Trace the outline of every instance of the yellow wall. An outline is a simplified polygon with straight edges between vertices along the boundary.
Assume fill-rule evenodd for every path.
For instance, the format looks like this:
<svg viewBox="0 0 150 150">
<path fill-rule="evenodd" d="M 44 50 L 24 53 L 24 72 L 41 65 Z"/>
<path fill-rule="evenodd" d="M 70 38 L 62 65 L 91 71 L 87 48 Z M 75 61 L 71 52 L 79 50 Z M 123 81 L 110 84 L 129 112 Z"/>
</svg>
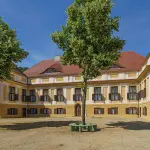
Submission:
<svg viewBox="0 0 150 150">
<path fill-rule="evenodd" d="M 117 78 L 118 76 L 118 74 L 116 73 L 111 73 L 110 76 L 110 78 Z"/>
<path fill-rule="evenodd" d="M 128 73 L 128 77 L 136 77 L 136 72 L 130 72 L 132 73 Z"/>
<path fill-rule="evenodd" d="M 81 80 L 81 77 L 80 76 L 76 76 L 75 79 L 76 80 Z"/>
<path fill-rule="evenodd" d="M 55 81 L 64 81 L 63 77 L 59 77 L 55 79 L 57 80 Z"/>
</svg>

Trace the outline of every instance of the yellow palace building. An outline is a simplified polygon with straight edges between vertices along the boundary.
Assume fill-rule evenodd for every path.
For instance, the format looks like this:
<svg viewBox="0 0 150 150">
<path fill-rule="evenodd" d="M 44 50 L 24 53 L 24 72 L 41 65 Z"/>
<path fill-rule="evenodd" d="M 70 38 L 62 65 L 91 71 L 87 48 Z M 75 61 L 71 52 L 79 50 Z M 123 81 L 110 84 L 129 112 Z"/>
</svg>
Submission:
<svg viewBox="0 0 150 150">
<path fill-rule="evenodd" d="M 54 59 L 48 60 L 44 60 L 37 64 L 32 67 L 23 73 L 16 68 L 12 73 L 14 80 L 12 81 L 6 81 L 0 82 L 0 117 L 40 117 L 44 116 L 51 117 L 66 117 L 81 116 L 82 109 L 81 105 L 81 85 L 82 77 L 80 77 L 81 69 L 74 65 L 68 66 L 70 65 L 65 66 L 61 64 L 59 57 L 55 57 Z M 127 52 L 122 52 L 121 56 L 117 63 L 107 70 L 102 70 L 100 76 L 88 82 L 87 96 L 86 107 L 86 117 L 113 117 L 117 116 L 128 117 L 150 117 L 150 54 L 144 57 L 132 51 Z"/>
</svg>

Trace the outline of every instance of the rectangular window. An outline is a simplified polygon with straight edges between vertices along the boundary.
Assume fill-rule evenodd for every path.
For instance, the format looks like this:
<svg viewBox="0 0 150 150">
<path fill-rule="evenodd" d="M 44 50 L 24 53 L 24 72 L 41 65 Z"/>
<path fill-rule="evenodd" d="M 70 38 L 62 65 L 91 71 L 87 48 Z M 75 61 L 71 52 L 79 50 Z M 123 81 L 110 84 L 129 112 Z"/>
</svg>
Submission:
<svg viewBox="0 0 150 150">
<path fill-rule="evenodd" d="M 57 114 L 66 114 L 66 109 L 62 108 L 56 108 L 58 109 L 54 109 L 54 113 Z"/>
<path fill-rule="evenodd" d="M 35 90 L 30 90 L 30 96 L 35 96 Z"/>
<path fill-rule="evenodd" d="M 111 88 L 111 93 L 114 93 L 112 94 L 116 93 L 115 94 L 118 93 L 118 86 L 114 86 L 112 87 Z"/>
<path fill-rule="evenodd" d="M 101 94 L 101 87 L 95 87 L 94 90 L 94 94 Z"/>
<path fill-rule="evenodd" d="M 101 101 L 102 99 L 101 91 L 101 87 L 95 87 L 94 90 L 94 94 L 92 96 L 92 100 L 97 101 Z"/>
<path fill-rule="evenodd" d="M 26 96 L 26 89 L 22 89 L 22 95 Z"/>
<path fill-rule="evenodd" d="M 18 113 L 18 109 L 14 108 L 11 108 L 7 109 L 7 114 L 10 115 L 17 115 Z"/>
<path fill-rule="evenodd" d="M 120 100 L 120 98 L 121 98 L 119 93 L 118 92 L 118 86 L 115 86 L 111 87 L 111 93 L 109 95 L 109 99 L 113 101 Z"/>
<path fill-rule="evenodd" d="M 57 89 L 57 95 L 63 95 L 63 89 Z"/>
<path fill-rule="evenodd" d="M 138 108 L 134 107 L 128 107 L 130 108 L 126 108 L 126 114 L 138 114 L 138 110 L 137 112 Z"/>
<path fill-rule="evenodd" d="M 136 86 L 129 86 L 129 92 L 127 98 L 128 96 L 128 100 L 137 100 L 138 99 L 137 94 L 137 90 Z"/>
<path fill-rule="evenodd" d="M 73 99 L 76 101 L 81 101 L 81 88 L 75 88 L 75 94 Z"/>
<path fill-rule="evenodd" d="M 15 87 L 10 86 L 9 91 L 9 100 L 12 101 L 18 100 L 18 94 L 15 94 Z"/>
<path fill-rule="evenodd" d="M 11 87 L 10 85 L 10 89 L 8 90 L 10 90 L 10 94 L 15 94 L 15 87 Z"/>
<path fill-rule="evenodd" d="M 94 114 L 104 114 L 104 108 L 94 108 Z"/>
<path fill-rule="evenodd" d="M 30 90 L 30 102 L 35 102 L 36 101 L 35 90 Z"/>
<path fill-rule="evenodd" d="M 48 89 L 43 89 L 43 96 L 45 96 L 49 95 Z"/>
<path fill-rule="evenodd" d="M 40 109 L 40 114 L 50 114 L 50 109 L 48 108 L 43 108 L 45 109 Z"/>
<path fill-rule="evenodd" d="M 27 110 L 28 114 L 37 114 L 37 108 L 31 108 Z"/>
<path fill-rule="evenodd" d="M 108 114 L 118 114 L 118 107 L 111 107 L 113 108 L 108 108 Z"/>
</svg>

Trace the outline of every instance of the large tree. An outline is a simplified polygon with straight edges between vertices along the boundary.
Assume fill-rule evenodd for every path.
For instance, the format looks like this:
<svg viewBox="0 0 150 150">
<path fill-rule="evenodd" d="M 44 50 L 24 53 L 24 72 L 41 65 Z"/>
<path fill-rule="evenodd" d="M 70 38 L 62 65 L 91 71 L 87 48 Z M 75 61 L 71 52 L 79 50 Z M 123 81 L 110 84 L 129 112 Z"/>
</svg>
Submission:
<svg viewBox="0 0 150 150">
<path fill-rule="evenodd" d="M 11 78 L 11 74 L 12 70 L 17 66 L 15 64 L 19 62 L 21 62 L 21 60 L 27 57 L 28 53 L 29 52 L 24 51 L 24 50 L 25 49 L 21 48 L 21 44 L 19 40 L 18 41 L 16 32 L 15 28 L 14 30 L 9 27 L 9 25 L 4 22 L 0 16 L 0 80 L 10 79 Z"/>
<path fill-rule="evenodd" d="M 120 56 L 120 53 L 125 43 L 125 41 L 114 35 L 114 32 L 118 31 L 119 25 L 119 17 L 112 17 L 111 12 L 113 5 L 112 0 L 74 0 L 71 6 L 68 7 L 66 12 L 68 16 L 67 22 L 65 26 L 62 26 L 61 31 L 57 30 L 55 33 L 51 34 L 52 39 L 58 46 L 64 52 L 61 60 L 64 65 L 69 65 L 73 64 L 79 66 L 82 70 L 83 85 L 82 89 L 83 93 L 82 98 L 82 123 L 85 124 L 85 113 L 86 99 L 86 95 L 88 80 L 92 79 L 100 75 L 100 70 L 106 69 L 116 62 Z"/>
</svg>

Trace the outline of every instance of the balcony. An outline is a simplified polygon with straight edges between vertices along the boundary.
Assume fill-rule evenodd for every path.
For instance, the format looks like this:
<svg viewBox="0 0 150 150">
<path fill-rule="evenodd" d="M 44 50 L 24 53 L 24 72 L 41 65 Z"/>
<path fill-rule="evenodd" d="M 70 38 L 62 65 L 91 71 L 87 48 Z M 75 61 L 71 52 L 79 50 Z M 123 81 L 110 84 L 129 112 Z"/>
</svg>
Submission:
<svg viewBox="0 0 150 150">
<path fill-rule="evenodd" d="M 95 101 L 103 101 L 103 97 L 102 94 L 92 94 L 92 100 Z"/>
<path fill-rule="evenodd" d="M 82 99 L 82 95 L 80 94 L 74 94 L 73 97 L 73 101 L 81 101 Z"/>
<path fill-rule="evenodd" d="M 34 95 L 30 96 L 26 96 L 26 101 L 29 102 L 36 102 L 36 96 Z"/>
<path fill-rule="evenodd" d="M 18 94 L 10 93 L 9 94 L 9 100 L 12 101 L 17 101 L 18 99 Z"/>
<path fill-rule="evenodd" d="M 136 93 L 127 93 L 127 99 L 130 100 L 138 100 L 138 93 L 134 92 Z"/>
<path fill-rule="evenodd" d="M 54 98 L 55 101 L 60 102 L 64 102 L 65 99 L 63 95 L 55 95 Z"/>
<path fill-rule="evenodd" d="M 50 96 L 48 95 L 44 95 L 40 96 L 40 101 L 43 102 L 49 102 L 50 100 Z"/>
<path fill-rule="evenodd" d="M 109 96 L 109 100 L 114 101 L 122 100 L 121 99 L 120 93 L 110 93 Z"/>
</svg>

